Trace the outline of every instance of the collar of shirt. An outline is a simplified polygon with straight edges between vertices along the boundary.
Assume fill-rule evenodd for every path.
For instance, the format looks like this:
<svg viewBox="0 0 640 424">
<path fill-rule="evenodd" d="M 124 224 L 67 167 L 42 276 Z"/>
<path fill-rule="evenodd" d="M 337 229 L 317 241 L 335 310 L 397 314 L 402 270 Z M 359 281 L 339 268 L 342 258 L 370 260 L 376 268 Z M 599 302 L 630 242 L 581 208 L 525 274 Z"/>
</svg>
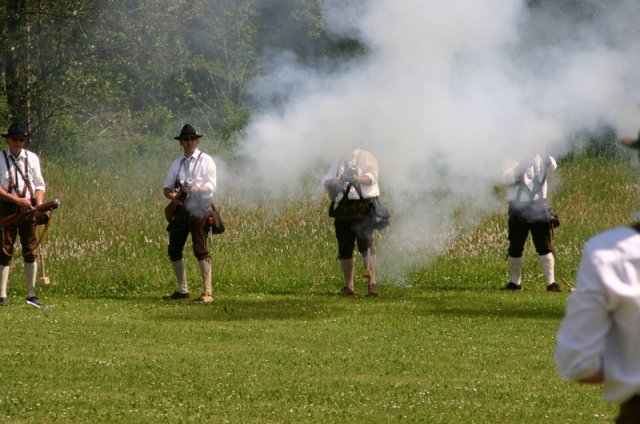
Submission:
<svg viewBox="0 0 640 424">
<path fill-rule="evenodd" d="M 9 148 L 5 149 L 5 150 L 8 156 L 9 157 L 14 158 L 12 159 L 17 160 L 26 156 L 26 152 L 25 149 L 22 149 L 20 153 L 17 157 L 12 155 L 12 154 Z"/>
<path fill-rule="evenodd" d="M 196 148 L 191 156 L 187 157 L 188 156 L 184 156 L 183 159 L 184 159 L 188 162 L 189 162 L 196 159 L 200 153 L 199 149 Z"/>
</svg>

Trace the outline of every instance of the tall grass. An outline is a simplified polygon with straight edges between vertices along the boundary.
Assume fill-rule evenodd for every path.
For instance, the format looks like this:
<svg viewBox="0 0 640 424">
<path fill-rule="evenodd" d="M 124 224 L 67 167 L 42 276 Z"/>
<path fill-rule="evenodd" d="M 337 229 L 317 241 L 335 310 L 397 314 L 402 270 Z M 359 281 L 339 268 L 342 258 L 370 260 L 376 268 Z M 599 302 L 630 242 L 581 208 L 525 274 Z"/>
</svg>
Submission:
<svg viewBox="0 0 640 424">
<path fill-rule="evenodd" d="M 108 164 L 43 160 L 50 196 L 63 200 L 43 245 L 51 286 L 39 287 L 41 298 L 53 307 L 37 311 L 21 305 L 24 287 L 19 259 L 11 276 L 10 307 L 1 309 L 0 415 L 8 422 L 394 422 L 475 423 L 610 422 L 616 408 L 599 401 L 599 389 L 561 382 L 551 359 L 556 330 L 564 310 L 567 295 L 547 294 L 531 245 L 527 247 L 523 290 L 517 294 L 498 290 L 506 281 L 506 212 L 485 217 L 476 227 L 463 230 L 442 255 L 398 280 L 385 278 L 380 299 L 336 297 L 341 284 L 331 221 L 325 216 L 326 199 L 311 197 L 278 209 L 259 204 L 249 208 L 230 195 L 220 205 L 228 230 L 212 240 L 214 287 L 219 300 L 210 306 L 158 302 L 159 297 L 175 290 L 167 255 L 161 186 L 174 152 L 162 147 L 142 160 L 133 156 L 110 160 Z M 574 155 L 562 161 L 552 202 L 563 222 L 556 235 L 558 277 L 572 282 L 582 246 L 587 237 L 607 227 L 627 224 L 638 203 L 634 184 L 639 172 L 628 162 Z M 196 263 L 186 250 L 192 288 L 197 293 Z M 383 233 L 378 244 L 383 251 L 385 237 Z"/>
</svg>

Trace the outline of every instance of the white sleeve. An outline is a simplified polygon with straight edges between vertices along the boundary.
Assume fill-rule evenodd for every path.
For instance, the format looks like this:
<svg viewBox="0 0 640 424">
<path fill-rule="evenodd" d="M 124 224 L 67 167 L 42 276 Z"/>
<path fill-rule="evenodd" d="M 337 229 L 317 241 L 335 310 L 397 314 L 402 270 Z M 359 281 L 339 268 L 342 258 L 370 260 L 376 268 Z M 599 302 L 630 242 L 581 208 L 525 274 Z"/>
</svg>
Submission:
<svg viewBox="0 0 640 424">
<path fill-rule="evenodd" d="M 46 185 L 42 174 L 40 162 L 38 155 L 32 154 L 29 159 L 30 165 L 33 181 L 33 191 L 37 190 L 46 191 Z"/>
<path fill-rule="evenodd" d="M 212 193 L 215 193 L 217 186 L 217 170 L 215 162 L 212 158 L 208 156 L 205 164 L 206 174 L 205 181 L 206 181 L 204 185 L 206 185 Z"/>
<path fill-rule="evenodd" d="M 599 371 L 602 365 L 602 359 L 605 347 L 605 338 L 610 328 L 608 300 L 601 280 L 600 274 L 588 255 L 586 247 L 579 266 L 576 287 L 576 291 L 571 294 L 562 324 L 557 334 L 557 343 L 554 355 L 555 362 L 559 372 L 562 377 L 569 380 L 578 380 L 589 377 Z"/>
<path fill-rule="evenodd" d="M 167 188 L 174 189 L 175 183 L 177 176 L 179 165 L 181 159 L 180 159 L 173 161 L 170 167 L 166 178 L 164 183 L 163 188 Z"/>
<path fill-rule="evenodd" d="M 362 171 L 364 175 L 369 177 L 372 181 L 370 185 L 374 185 L 377 183 L 378 179 L 379 168 L 379 164 L 377 160 L 373 154 L 366 152 L 365 161 Z"/>
<path fill-rule="evenodd" d="M 329 179 L 334 178 L 337 176 L 341 175 L 341 171 L 339 168 L 338 163 L 335 163 L 329 168 L 322 178 L 321 182 L 323 186 L 325 182 Z"/>
</svg>

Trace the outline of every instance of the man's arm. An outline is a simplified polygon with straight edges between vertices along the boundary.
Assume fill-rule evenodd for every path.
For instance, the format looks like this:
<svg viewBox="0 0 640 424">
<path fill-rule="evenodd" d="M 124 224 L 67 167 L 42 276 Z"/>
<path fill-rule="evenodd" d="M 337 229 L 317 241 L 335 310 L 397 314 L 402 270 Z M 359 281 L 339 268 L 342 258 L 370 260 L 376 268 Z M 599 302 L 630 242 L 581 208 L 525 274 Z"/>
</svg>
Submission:
<svg viewBox="0 0 640 424">
<path fill-rule="evenodd" d="M 44 203 L 45 195 L 45 191 L 43 190 L 36 190 L 34 194 L 35 199 L 35 203 L 36 205 L 40 205 Z"/>
<path fill-rule="evenodd" d="M 183 204 L 182 200 L 177 196 L 177 192 L 168 187 L 164 187 L 163 192 L 164 196 L 171 201 L 171 203 L 175 204 L 175 205 L 179 206 Z"/>
<path fill-rule="evenodd" d="M 8 192 L 2 188 L 0 188 L 0 199 L 13 203 L 17 205 L 22 208 L 27 209 L 31 208 L 31 203 L 30 199 L 24 198 L 18 196 Z"/>
<path fill-rule="evenodd" d="M 568 380 L 586 383 L 600 383 L 604 377 L 603 355 L 606 336 L 610 329 L 611 323 L 607 306 L 607 298 L 604 292 L 600 274 L 590 257 L 588 242 L 578 270 L 577 290 L 571 294 L 564 318 L 557 335 L 557 343 L 554 356 L 557 367 L 562 377 Z"/>
<path fill-rule="evenodd" d="M 366 175 L 361 175 L 359 176 L 353 176 L 350 178 L 350 182 L 363 185 L 372 185 L 373 181 L 370 176 Z"/>
</svg>

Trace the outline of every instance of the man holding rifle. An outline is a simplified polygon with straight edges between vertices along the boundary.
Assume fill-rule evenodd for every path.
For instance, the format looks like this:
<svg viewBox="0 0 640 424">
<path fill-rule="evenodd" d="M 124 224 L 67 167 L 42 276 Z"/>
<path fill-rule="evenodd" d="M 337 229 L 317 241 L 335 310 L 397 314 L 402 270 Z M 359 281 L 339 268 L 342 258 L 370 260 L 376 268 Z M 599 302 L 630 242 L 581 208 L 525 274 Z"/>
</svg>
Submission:
<svg viewBox="0 0 640 424">
<path fill-rule="evenodd" d="M 368 216 L 369 210 L 380 194 L 378 182 L 379 166 L 377 159 L 372 153 L 358 148 L 351 153 L 350 157 L 335 164 L 325 175 L 323 179 L 324 186 L 335 205 L 335 209 L 330 211 L 330 216 L 334 217 L 335 234 L 338 244 L 338 257 L 340 261 L 344 281 L 344 285 L 339 294 L 343 296 L 351 296 L 355 294 L 354 281 L 354 271 L 355 261 L 353 257 L 354 246 L 356 246 L 363 260 L 364 275 L 367 282 L 368 296 L 378 296 L 379 292 L 376 282 L 376 275 L 375 271 L 376 257 L 373 245 L 373 227 Z"/>
<path fill-rule="evenodd" d="M 202 278 L 203 290 L 201 296 L 193 302 L 200 303 L 206 303 L 214 301 L 211 284 L 211 260 L 207 249 L 206 242 L 208 228 L 206 219 L 211 215 L 212 207 L 212 198 L 216 188 L 216 166 L 212 157 L 201 151 L 197 147 L 202 136 L 189 124 L 185 124 L 181 130 L 180 135 L 174 138 L 179 141 L 184 154 L 173 162 L 169 170 L 163 189 L 164 196 L 171 202 L 165 210 L 166 217 L 169 222 L 167 229 L 169 233 L 169 241 L 168 252 L 177 281 L 177 290 L 169 296 L 165 297 L 161 300 L 178 300 L 190 298 L 186 274 L 186 266 L 183 256 L 183 251 L 188 235 L 191 233 L 194 255 L 197 259 Z"/>
<path fill-rule="evenodd" d="M 25 149 L 25 143 L 30 139 L 30 134 L 18 124 L 13 123 L 3 136 L 7 146 L 0 158 L 0 218 L 16 214 L 25 216 L 25 217 L 0 228 L 1 245 L 0 258 L 0 306 L 7 306 L 7 287 L 14 245 L 18 235 L 21 241 L 27 292 L 26 297 L 26 304 L 41 309 L 43 305 L 36 296 L 35 287 L 37 271 L 36 257 L 34 252 L 37 247 L 36 230 L 36 215 L 27 213 L 43 203 L 45 196 L 45 183 L 41 170 L 39 157 L 34 153 Z"/>
</svg>

